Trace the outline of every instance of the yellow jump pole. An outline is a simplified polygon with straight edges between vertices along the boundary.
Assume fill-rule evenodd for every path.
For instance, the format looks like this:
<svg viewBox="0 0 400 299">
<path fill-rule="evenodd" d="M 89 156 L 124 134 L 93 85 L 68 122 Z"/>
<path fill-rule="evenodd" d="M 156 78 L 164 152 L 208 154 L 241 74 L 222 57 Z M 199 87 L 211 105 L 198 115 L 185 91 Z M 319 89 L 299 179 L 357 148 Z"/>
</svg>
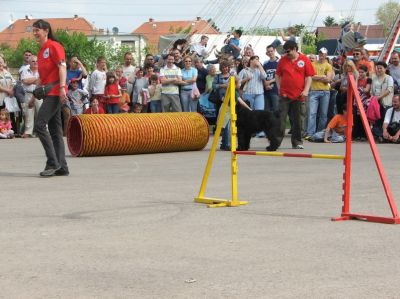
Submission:
<svg viewBox="0 0 400 299">
<path fill-rule="evenodd" d="M 208 204 L 210 205 L 218 203 L 222 203 L 227 202 L 227 200 L 212 198 L 208 198 L 204 197 L 207 184 L 208 180 L 211 170 L 216 151 L 221 133 L 222 127 L 225 117 L 226 112 L 228 107 L 228 101 L 224 100 L 218 115 L 217 125 L 209 155 L 203 177 L 200 189 L 198 196 L 194 200 L 195 202 Z M 229 87 L 225 96 L 226 99 L 230 97 L 230 90 Z"/>
</svg>

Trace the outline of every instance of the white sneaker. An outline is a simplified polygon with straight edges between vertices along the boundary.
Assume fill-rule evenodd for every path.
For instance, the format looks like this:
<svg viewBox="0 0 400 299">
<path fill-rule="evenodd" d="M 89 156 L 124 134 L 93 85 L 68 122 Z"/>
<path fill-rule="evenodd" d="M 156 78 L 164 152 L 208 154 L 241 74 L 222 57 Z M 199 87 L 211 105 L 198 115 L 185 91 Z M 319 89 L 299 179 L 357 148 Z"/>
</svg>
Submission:
<svg viewBox="0 0 400 299">
<path fill-rule="evenodd" d="M 291 147 L 294 149 L 304 149 L 304 146 L 300 144 L 299 145 L 293 146 Z"/>
</svg>

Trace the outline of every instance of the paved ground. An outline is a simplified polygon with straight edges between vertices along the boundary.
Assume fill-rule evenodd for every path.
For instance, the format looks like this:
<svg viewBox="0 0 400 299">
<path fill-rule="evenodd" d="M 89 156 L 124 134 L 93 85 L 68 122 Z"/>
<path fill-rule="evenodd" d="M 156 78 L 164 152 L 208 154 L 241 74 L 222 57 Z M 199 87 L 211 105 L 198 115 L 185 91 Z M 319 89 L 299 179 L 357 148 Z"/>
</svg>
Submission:
<svg viewBox="0 0 400 299">
<path fill-rule="evenodd" d="M 1 166 L 0 178 L 3 188 L 0 199 L 0 298 L 399 298 L 400 264 L 400 226 L 369 223 L 359 221 L 331 222 L 330 217 L 339 215 L 341 208 L 341 180 L 343 169 L 341 162 L 332 160 L 256 157 L 239 157 L 239 194 L 241 199 L 250 201 L 249 205 L 236 208 L 210 209 L 203 205 L 193 203 L 193 198 L 197 195 L 209 151 L 112 157 L 68 158 L 71 172 L 70 177 L 39 178 L 37 174 L 44 166 L 44 154 L 37 139 L 0 141 Z M 352 196 L 352 211 L 384 215 L 390 214 L 368 145 L 355 142 L 353 150 L 354 154 Z M 207 192 L 208 196 L 229 196 L 229 152 L 218 152 Z M 395 195 L 400 206 L 399 145 L 380 145 L 381 155 Z M 342 154 L 345 146 L 306 143 L 306 152 Z M 253 148 L 262 150 L 265 140 L 254 140 Z"/>
</svg>

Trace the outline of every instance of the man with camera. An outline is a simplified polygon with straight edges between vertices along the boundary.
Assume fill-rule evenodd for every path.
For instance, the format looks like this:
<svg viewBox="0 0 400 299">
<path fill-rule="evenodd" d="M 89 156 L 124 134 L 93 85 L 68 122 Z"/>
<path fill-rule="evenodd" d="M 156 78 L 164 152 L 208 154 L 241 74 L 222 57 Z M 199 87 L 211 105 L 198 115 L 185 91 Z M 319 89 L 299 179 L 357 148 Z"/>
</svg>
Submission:
<svg viewBox="0 0 400 299">
<path fill-rule="evenodd" d="M 392 107 L 388 109 L 385 115 L 385 117 L 383 125 L 383 136 L 385 140 L 385 141 L 395 143 L 400 143 L 400 96 L 397 94 L 393 96 L 392 103 Z"/>
</svg>

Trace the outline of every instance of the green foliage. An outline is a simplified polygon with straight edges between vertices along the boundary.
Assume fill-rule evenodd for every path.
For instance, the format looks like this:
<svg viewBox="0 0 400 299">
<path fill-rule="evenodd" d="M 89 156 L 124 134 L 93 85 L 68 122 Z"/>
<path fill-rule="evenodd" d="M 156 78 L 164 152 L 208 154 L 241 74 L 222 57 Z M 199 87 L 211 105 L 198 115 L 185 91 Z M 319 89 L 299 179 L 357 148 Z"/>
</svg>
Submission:
<svg viewBox="0 0 400 299">
<path fill-rule="evenodd" d="M 396 1 L 390 1 L 385 3 L 380 6 L 379 7 L 375 15 L 376 17 L 377 23 L 383 25 L 386 33 L 387 34 L 389 33 L 396 19 L 396 18 L 400 11 L 400 4 Z"/>
<path fill-rule="evenodd" d="M 38 52 L 40 47 L 39 46 L 37 42 L 31 39 L 21 39 L 16 49 L 14 49 L 9 46 L 4 44 L 0 46 L 0 53 L 2 53 L 7 63 L 8 67 L 15 68 L 19 68 L 23 63 L 23 54 L 26 50 L 30 50 L 33 54 Z"/>
<path fill-rule="evenodd" d="M 324 21 L 323 22 L 325 26 L 325 27 L 329 27 L 338 26 L 338 24 L 335 19 L 334 17 L 328 16 L 324 19 Z"/>
<path fill-rule="evenodd" d="M 95 39 L 90 40 L 82 33 L 75 33 L 77 32 L 69 33 L 64 30 L 58 30 L 55 34 L 55 38 L 63 45 L 65 50 L 67 59 L 68 59 L 73 55 L 77 55 L 82 62 L 84 63 L 88 70 L 94 70 L 97 58 L 100 56 L 104 56 L 106 58 L 108 69 L 114 69 L 123 62 L 123 55 L 127 52 L 133 52 L 133 48 L 127 45 L 122 45 L 119 47 L 114 47 L 110 44 L 106 42 L 101 42 Z M 6 45 L 0 45 L 0 53 L 2 53 L 7 62 L 8 66 L 14 68 L 19 68 L 23 63 L 23 54 L 25 50 L 31 50 L 33 54 L 38 52 L 40 47 L 33 39 L 21 39 L 16 49 L 13 49 Z"/>
</svg>

